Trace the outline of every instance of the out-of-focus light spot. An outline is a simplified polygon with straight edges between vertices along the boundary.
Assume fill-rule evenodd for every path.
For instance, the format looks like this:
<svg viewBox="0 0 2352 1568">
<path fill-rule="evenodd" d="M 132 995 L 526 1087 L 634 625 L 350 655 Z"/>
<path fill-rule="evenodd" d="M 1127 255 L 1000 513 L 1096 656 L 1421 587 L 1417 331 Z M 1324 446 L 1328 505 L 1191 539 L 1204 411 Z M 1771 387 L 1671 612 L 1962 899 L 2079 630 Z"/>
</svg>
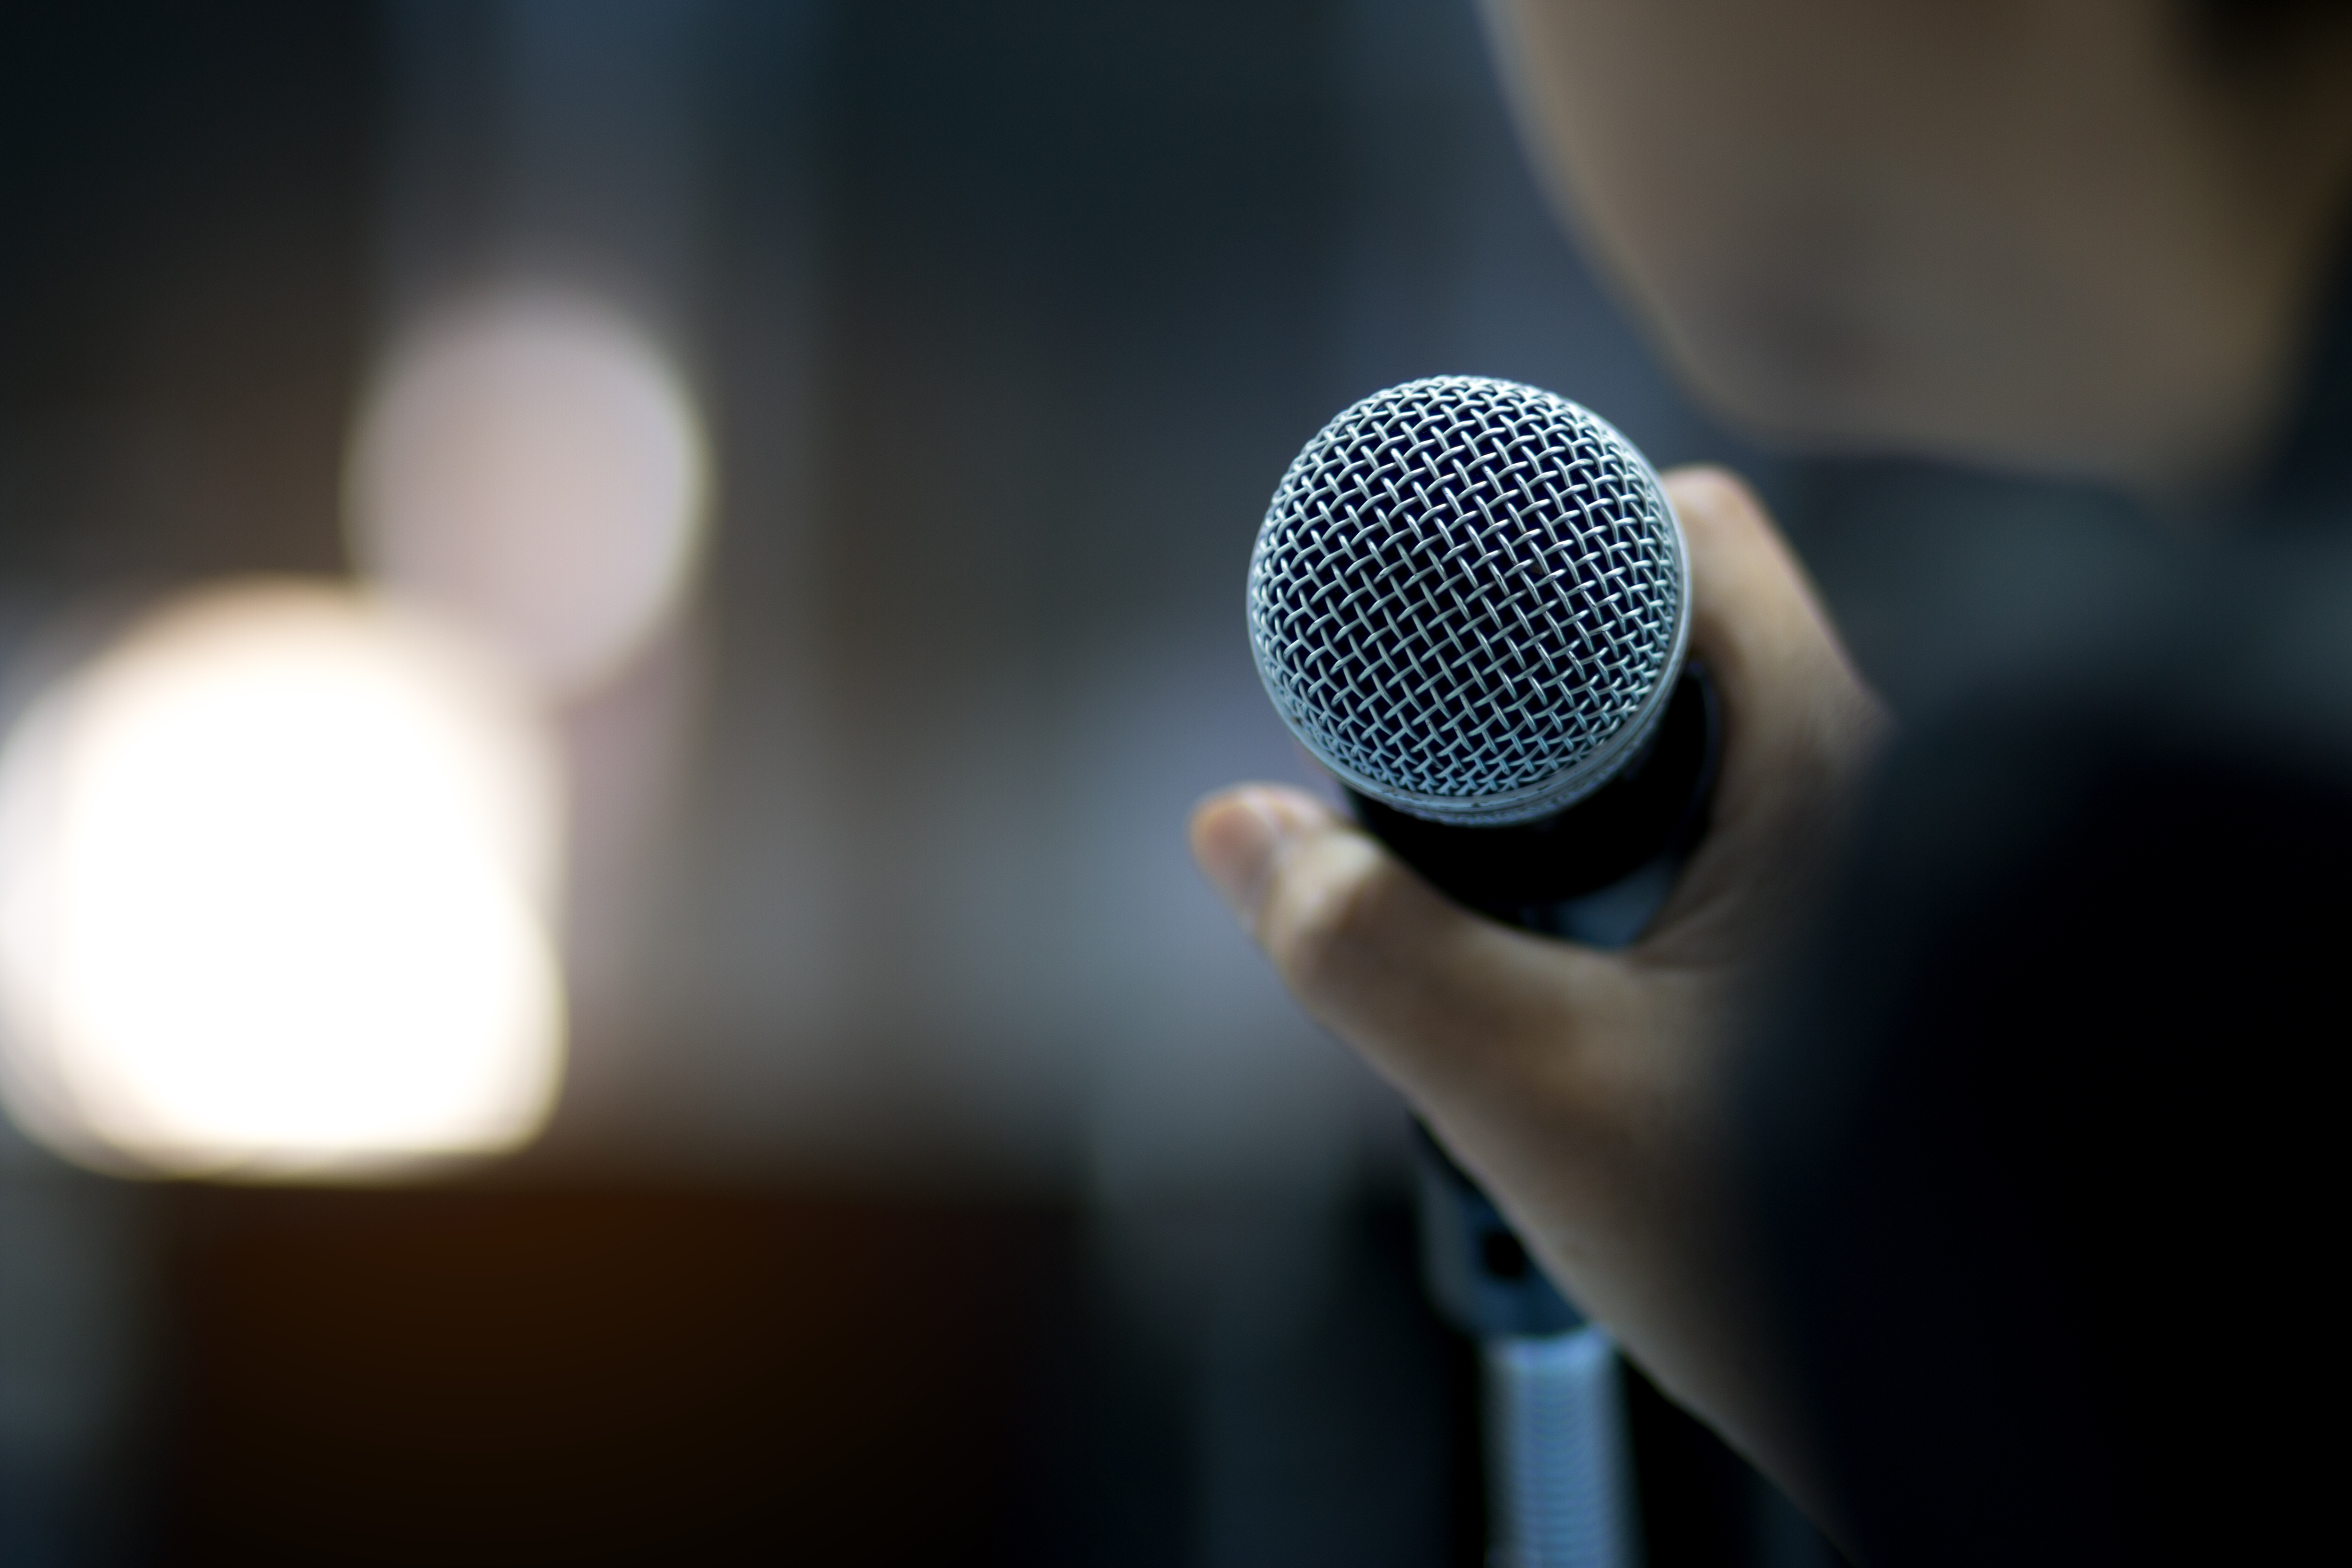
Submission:
<svg viewBox="0 0 2352 1568">
<path fill-rule="evenodd" d="M 28 709 L 0 756 L 0 1087 L 19 1124 L 71 1156 L 112 1168 L 261 1176 L 371 1169 L 517 1145 L 544 1122 L 562 1069 L 562 985 L 543 916 L 555 880 L 559 804 L 554 772 L 522 703 L 501 692 L 495 670 L 404 615 L 344 589 L 267 581 L 211 590 L 163 608 Z"/>
<path fill-rule="evenodd" d="M 679 378 L 648 340 L 617 314 L 573 298 L 521 296 L 446 316 L 423 328 L 392 354 L 357 425 L 347 476 L 347 513 L 358 561 L 381 585 L 467 625 L 501 649 L 545 690 L 559 695 L 588 688 L 629 656 L 677 606 L 692 576 L 703 522 L 707 466 L 701 423 Z"/>
</svg>

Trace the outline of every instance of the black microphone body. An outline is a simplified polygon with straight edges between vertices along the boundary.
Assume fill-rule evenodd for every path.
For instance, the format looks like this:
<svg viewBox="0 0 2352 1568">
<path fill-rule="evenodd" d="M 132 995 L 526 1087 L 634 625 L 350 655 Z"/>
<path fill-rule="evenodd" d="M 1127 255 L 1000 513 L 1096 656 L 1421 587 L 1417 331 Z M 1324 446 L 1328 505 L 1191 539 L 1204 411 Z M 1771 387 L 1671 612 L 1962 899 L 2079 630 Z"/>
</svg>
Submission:
<svg viewBox="0 0 2352 1568">
<path fill-rule="evenodd" d="M 1694 663 L 1684 669 L 1664 713 L 1644 747 L 1602 786 L 1572 806 L 1534 821 L 1490 827 L 1435 822 L 1403 812 L 1351 789 L 1345 793 L 1358 822 L 1439 891 L 1482 915 L 1531 932 L 1606 946 L 1624 946 L 1645 928 L 1706 828 L 1719 761 L 1722 726 L 1717 690 L 1703 666 Z M 1557 1333 L 1579 1325 L 1583 1317 L 1531 1262 L 1493 1202 L 1416 1122 L 1415 1139 L 1423 1275 L 1441 1312 L 1455 1328 L 1475 1336 Z"/>
<path fill-rule="evenodd" d="M 1574 805 L 1530 822 L 1489 827 L 1438 822 L 1406 813 L 1350 788 L 1345 791 L 1357 821 L 1439 891 L 1486 916 L 1537 933 L 1616 946 L 1636 936 L 1655 905 L 1643 893 L 1664 896 L 1680 865 L 1705 831 L 1719 760 L 1721 720 L 1714 683 L 1701 664 L 1685 667 L 1664 715 L 1645 746 L 1605 783 Z M 1622 887 L 1633 897 L 1612 897 Z"/>
</svg>

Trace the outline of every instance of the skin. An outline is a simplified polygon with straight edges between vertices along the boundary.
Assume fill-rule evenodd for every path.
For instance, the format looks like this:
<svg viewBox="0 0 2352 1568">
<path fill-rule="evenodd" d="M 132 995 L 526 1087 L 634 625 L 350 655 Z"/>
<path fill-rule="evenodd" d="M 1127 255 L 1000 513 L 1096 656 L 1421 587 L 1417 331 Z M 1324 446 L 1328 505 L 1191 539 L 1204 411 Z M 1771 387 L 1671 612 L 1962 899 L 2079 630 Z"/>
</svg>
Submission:
<svg viewBox="0 0 2352 1568">
<path fill-rule="evenodd" d="M 2175 507 L 2208 496 L 2253 456 L 2290 392 L 2303 325 L 2326 271 L 2352 154 L 2352 93 L 2343 92 L 2352 15 L 2300 24 L 2221 66 L 2181 0 L 1492 0 L 1490 31 L 1531 152 L 1570 225 L 1691 385 L 1740 422 L 1811 447 L 1897 447 L 2105 479 Z"/>
<path fill-rule="evenodd" d="M 2146 0 L 1497 0 L 1492 30 L 1530 143 L 1579 233 L 1693 385 L 1751 423 L 1815 446 L 1892 446 L 2105 478 L 2184 512 L 2257 461 L 2284 404 L 2352 172 L 2352 18 L 2325 17 L 2223 68 L 2192 50 L 2179 4 Z M 1729 475 L 1688 469 L 1665 476 L 1691 547 L 1695 652 L 1721 681 L 1727 733 L 1713 829 L 1647 937 L 1612 954 L 1505 929 L 1453 906 L 1312 796 L 1250 784 L 1204 800 L 1191 827 L 1198 862 L 1304 1005 L 1386 1076 L 1501 1205 L 1551 1272 L 1655 1378 L 1838 1533 L 1837 1511 L 1773 1362 L 1724 1174 L 1727 1068 L 1752 998 L 1793 936 L 1888 728 L 1789 549 L 1752 496 Z"/>
</svg>

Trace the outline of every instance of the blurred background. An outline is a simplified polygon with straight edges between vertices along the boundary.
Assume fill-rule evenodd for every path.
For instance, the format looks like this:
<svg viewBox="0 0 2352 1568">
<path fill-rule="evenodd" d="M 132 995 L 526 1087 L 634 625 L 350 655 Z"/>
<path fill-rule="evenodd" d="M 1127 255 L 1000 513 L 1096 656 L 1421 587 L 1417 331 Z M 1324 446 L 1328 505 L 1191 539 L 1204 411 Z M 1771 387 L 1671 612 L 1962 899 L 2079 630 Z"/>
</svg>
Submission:
<svg viewBox="0 0 2352 1568">
<path fill-rule="evenodd" d="M 1901 496 L 1920 517 L 1970 515 L 1951 481 L 1758 454 L 1681 402 L 1559 232 L 1518 152 L 1462 0 L 845 5 L 839 0 L 428 0 L 12 5 L 0 48 L 0 1561 L 7 1563 L 735 1562 L 1441 1564 L 1479 1560 L 1472 1357 L 1422 1305 L 1413 1274 L 1397 1102 L 1290 1006 L 1188 863 L 1188 804 L 1240 777 L 1307 778 L 1255 681 L 1241 625 L 1242 574 L 1264 502 L 1293 452 L 1346 402 L 1409 377 L 1465 371 L 1535 382 L 1600 409 L 1660 463 L 1731 462 L 1779 507 L 1890 689 L 1933 686 L 1933 526 L 1890 544 L 1863 520 Z M 1668 1564 L 1697 1521 L 1650 1519 L 1654 1563 Z"/>
</svg>

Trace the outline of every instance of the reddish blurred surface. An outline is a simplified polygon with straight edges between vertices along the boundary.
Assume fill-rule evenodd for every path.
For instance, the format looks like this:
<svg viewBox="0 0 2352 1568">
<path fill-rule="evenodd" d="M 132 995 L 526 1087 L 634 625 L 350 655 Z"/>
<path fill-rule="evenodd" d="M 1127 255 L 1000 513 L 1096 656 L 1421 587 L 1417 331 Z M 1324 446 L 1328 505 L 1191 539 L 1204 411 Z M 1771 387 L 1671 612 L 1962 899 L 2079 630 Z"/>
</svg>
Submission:
<svg viewBox="0 0 2352 1568">
<path fill-rule="evenodd" d="M 1022 1534 L 1024 1448 L 1052 1304 L 1039 1301 L 1069 1230 L 1046 1213 L 682 1192 L 347 1192 L 190 1189 L 175 1195 L 171 1301 L 178 1389 L 163 1441 L 163 1561 L 177 1563 L 384 1563 L 451 1564 L 755 1561 L 946 1563 L 1003 1560 Z"/>
</svg>

